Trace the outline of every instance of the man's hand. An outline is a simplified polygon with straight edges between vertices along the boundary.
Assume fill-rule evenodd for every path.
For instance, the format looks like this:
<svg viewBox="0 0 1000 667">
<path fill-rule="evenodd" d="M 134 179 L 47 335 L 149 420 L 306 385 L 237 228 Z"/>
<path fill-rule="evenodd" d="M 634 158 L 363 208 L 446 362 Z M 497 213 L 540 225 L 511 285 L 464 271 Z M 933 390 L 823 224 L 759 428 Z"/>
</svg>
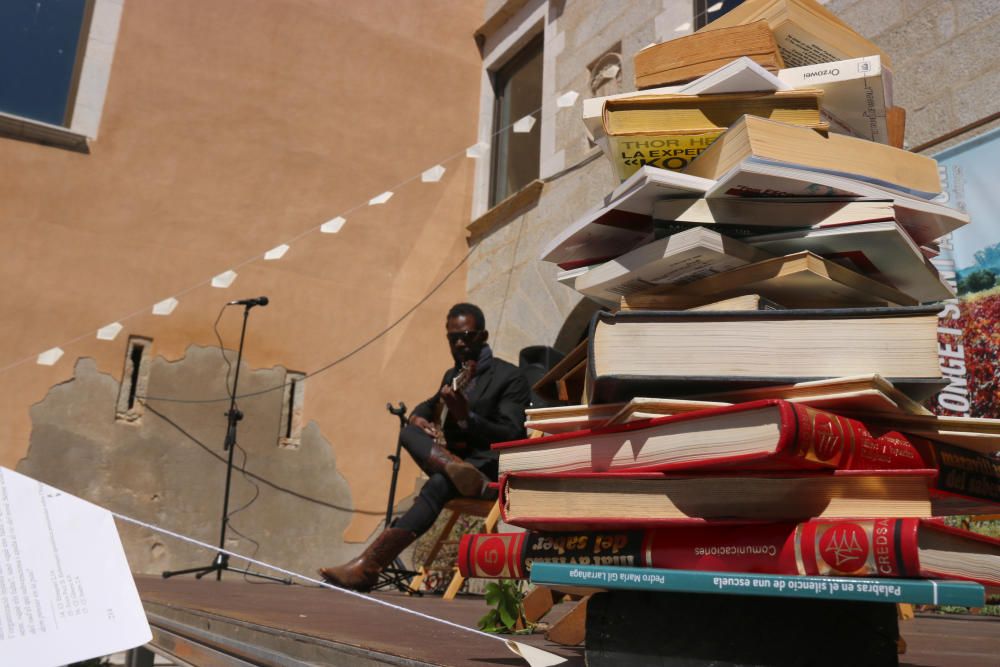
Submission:
<svg viewBox="0 0 1000 667">
<path fill-rule="evenodd" d="M 450 385 L 446 384 L 440 391 L 440 395 L 445 402 L 452 417 L 457 421 L 463 421 L 469 419 L 469 407 L 467 399 L 463 393 L 455 391 Z"/>
<path fill-rule="evenodd" d="M 438 434 L 438 429 L 434 424 L 422 416 L 416 415 L 411 415 L 409 419 L 409 424 L 421 429 L 430 436 L 436 438 Z"/>
</svg>

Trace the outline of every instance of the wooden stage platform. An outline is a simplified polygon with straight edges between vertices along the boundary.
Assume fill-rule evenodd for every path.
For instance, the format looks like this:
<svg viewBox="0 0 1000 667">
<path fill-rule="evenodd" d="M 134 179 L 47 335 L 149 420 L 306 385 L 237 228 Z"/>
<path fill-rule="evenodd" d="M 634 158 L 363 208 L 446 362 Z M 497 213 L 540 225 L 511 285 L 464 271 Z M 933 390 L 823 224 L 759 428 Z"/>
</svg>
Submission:
<svg viewBox="0 0 1000 667">
<path fill-rule="evenodd" d="M 498 641 L 320 587 L 245 582 L 230 573 L 224 581 L 136 576 L 136 582 L 154 632 L 153 649 L 184 664 L 214 667 L 233 665 L 279 665 L 283 667 L 326 665 L 484 666 L 527 665 Z M 918 615 L 916 619 L 900 622 L 900 630 L 909 647 L 899 664 L 917 667 L 994 667 L 1000 655 L 1000 617 Z M 381 600 L 471 628 L 488 609 L 480 596 L 462 596 L 447 602 L 436 596 L 412 597 L 397 593 L 375 593 Z M 565 657 L 567 667 L 583 667 L 583 647 L 563 647 L 547 641 L 541 633 L 512 638 Z M 561 604 L 550 613 L 553 620 L 567 612 L 569 604 Z"/>
</svg>

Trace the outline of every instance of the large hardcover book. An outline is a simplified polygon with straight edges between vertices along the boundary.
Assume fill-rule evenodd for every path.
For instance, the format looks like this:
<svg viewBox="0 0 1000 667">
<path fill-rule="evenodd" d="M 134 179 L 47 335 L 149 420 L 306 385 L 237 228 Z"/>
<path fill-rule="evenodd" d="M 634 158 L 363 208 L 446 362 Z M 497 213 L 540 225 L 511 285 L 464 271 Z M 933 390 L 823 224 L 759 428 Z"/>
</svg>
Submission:
<svg viewBox="0 0 1000 667">
<path fill-rule="evenodd" d="M 767 230 L 783 231 L 806 228 L 817 229 L 855 223 L 895 220 L 897 208 L 890 199 L 871 199 L 824 197 L 771 197 L 695 198 L 679 197 L 659 200 L 655 203 L 652 214 L 655 221 L 705 225 L 739 225 Z"/>
<path fill-rule="evenodd" d="M 765 20 L 771 28 L 786 66 L 793 67 L 843 60 L 866 56 L 879 55 L 888 65 L 889 57 L 873 43 L 856 32 L 833 13 L 813 0 L 748 0 L 702 28 L 699 32 L 714 30 Z"/>
<path fill-rule="evenodd" d="M 922 404 L 911 399 L 877 374 L 865 375 L 725 392 L 702 397 L 698 400 L 635 397 L 623 403 L 560 406 L 528 409 L 526 427 L 549 435 L 603 427 L 763 399 L 778 398 L 856 418 L 878 426 L 892 428 L 985 454 L 991 454 L 998 446 L 1000 420 L 994 420 L 934 417 Z"/>
<path fill-rule="evenodd" d="M 516 473 L 628 472 L 678 470 L 804 470 L 834 468 L 876 470 L 929 468 L 910 438 L 894 430 L 870 428 L 861 421 L 779 399 L 766 399 L 735 405 L 711 408 L 608 427 L 493 444 L 493 449 L 499 452 L 499 474 Z"/>
<path fill-rule="evenodd" d="M 699 95 L 790 90 L 791 86 L 781 81 L 778 77 L 764 69 L 751 59 L 746 57 L 741 57 L 685 85 L 664 86 L 643 90 L 632 91 L 606 96 L 584 99 L 582 105 L 582 119 L 589 138 L 600 145 L 604 141 L 603 118 L 604 105 L 607 101 L 654 95 L 680 94 L 691 95 Z"/>
<path fill-rule="evenodd" d="M 723 197 L 859 197 L 878 199 L 889 199 L 894 202 L 895 218 L 918 245 L 925 245 L 969 223 L 969 215 L 957 209 L 866 180 L 805 168 L 801 165 L 760 162 L 745 160 L 719 178 L 704 195 L 712 199 Z"/>
<path fill-rule="evenodd" d="M 862 409 L 854 411 L 862 418 L 876 424 L 891 423 L 902 430 L 941 442 L 949 443 L 985 454 L 990 455 L 1000 451 L 1000 419 L 951 416 L 935 416 L 923 412 L 909 411 L 903 414 L 869 414 L 876 411 Z M 1000 470 L 1000 455 L 993 465 Z"/>
<path fill-rule="evenodd" d="M 660 286 L 645 292 L 622 297 L 620 304 L 623 311 L 689 309 L 720 298 L 731 298 L 750 293 L 758 294 L 792 308 L 844 308 L 893 305 L 910 306 L 918 304 L 914 298 L 881 282 L 871 279 L 830 260 L 822 258 L 808 251 L 798 253 L 763 261 L 704 278 L 681 286 Z"/>
<path fill-rule="evenodd" d="M 755 311 L 657 311 L 597 312 L 591 322 L 587 368 L 591 403 L 620 402 L 634 396 L 688 397 L 719 391 L 877 373 L 913 398 L 926 398 L 942 386 L 936 339 L 937 306 L 915 306 L 894 308 L 880 308 Z"/>
<path fill-rule="evenodd" d="M 833 131 L 846 131 L 860 138 L 891 145 L 888 119 L 889 109 L 893 107 L 892 74 L 878 55 L 836 62 L 810 65 L 780 70 L 778 77 L 795 88 L 818 88 L 824 91 L 823 108 L 824 119 L 829 120 Z"/>
<path fill-rule="evenodd" d="M 602 205 L 588 212 L 569 225 L 548 243 L 540 255 L 541 259 L 569 268 L 616 256 L 654 238 L 652 215 L 657 202 L 663 199 L 705 197 L 710 199 L 762 197 L 769 198 L 806 198 L 810 201 L 818 197 L 849 198 L 861 197 L 893 201 L 894 217 L 919 246 L 933 241 L 968 223 L 968 216 L 953 208 L 860 180 L 786 165 L 768 164 L 745 161 L 717 181 L 653 167 L 642 167 L 606 197 Z"/>
<path fill-rule="evenodd" d="M 804 168 L 865 181 L 919 197 L 930 198 L 940 193 L 941 186 L 936 163 L 933 159 L 904 150 L 854 137 L 831 133 L 824 136 L 815 130 L 748 115 L 732 125 L 682 171 L 687 174 L 705 178 L 721 180 L 747 162 Z"/>
<path fill-rule="evenodd" d="M 682 570 L 650 569 L 638 570 L 613 566 L 588 566 L 553 563 L 538 563 L 531 572 L 531 582 L 556 588 L 569 586 L 576 588 L 663 591 L 778 597 L 821 598 L 827 600 L 846 600 L 981 607 L 985 601 L 985 588 L 973 582 L 876 578 L 869 579 L 857 578 L 800 577 L 761 574 L 740 576 L 729 573 Z"/>
<path fill-rule="evenodd" d="M 542 260 L 558 264 L 562 268 L 567 269 L 618 256 L 629 250 L 654 239 L 654 231 L 651 215 L 655 201 L 664 197 L 701 195 L 710 187 L 716 185 L 714 181 L 659 169 L 648 168 L 641 170 L 628 179 L 598 207 L 589 211 L 569 225 L 546 245 L 540 256 Z"/>
<path fill-rule="evenodd" d="M 793 230 L 747 237 L 743 240 L 754 247 L 775 255 L 786 255 L 806 250 L 844 265 L 862 274 L 891 286 L 909 295 L 921 303 L 945 300 L 954 297 L 954 291 L 943 282 L 936 269 L 904 230 L 893 219 L 834 226 L 820 229 Z"/>
<path fill-rule="evenodd" d="M 720 95 L 659 95 L 610 100 L 604 104 L 603 125 L 607 141 L 607 153 L 618 177 L 623 180 L 645 165 L 674 170 L 682 170 L 742 116 L 749 115 L 807 128 L 827 130 L 829 125 L 821 119 L 819 107 L 821 91 L 814 89 L 755 93 L 739 93 Z"/>
<path fill-rule="evenodd" d="M 664 285 L 680 285 L 773 257 L 773 253 L 753 247 L 701 226 L 695 226 L 643 245 L 615 258 L 594 266 L 577 277 L 573 286 L 576 290 L 600 301 L 615 303 L 623 296 Z"/>
<path fill-rule="evenodd" d="M 460 539 L 457 563 L 464 577 L 503 578 L 528 578 L 533 564 L 550 563 L 794 575 L 823 576 L 933 578 L 968 580 L 992 587 L 1000 587 L 1000 540 L 948 526 L 937 520 L 880 518 L 867 520 L 816 520 L 799 523 L 673 526 L 640 530 L 615 530 L 467 534 Z"/>
<path fill-rule="evenodd" d="M 710 522 L 768 522 L 850 518 L 929 518 L 935 515 L 939 494 L 931 489 L 936 477 L 936 470 L 822 471 L 794 473 L 650 473 L 506 474 L 499 481 L 499 500 L 502 519 L 513 526 L 541 530 L 620 527 L 627 528 Z M 979 503 L 974 511 L 971 500 L 966 508 L 973 514 L 997 509 L 997 504 Z"/>
<path fill-rule="evenodd" d="M 692 80 L 710 73 L 738 58 L 745 57 L 772 73 L 784 66 L 773 35 L 765 20 L 732 27 L 690 34 L 642 49 L 634 56 L 635 86 L 640 89 L 674 84 Z"/>
<path fill-rule="evenodd" d="M 891 383 L 877 373 L 851 376 L 814 381 L 714 393 L 701 399 L 733 403 L 746 402 L 770 398 L 777 398 L 804 403 L 816 408 L 861 415 L 861 419 L 876 420 L 888 419 L 892 425 L 900 423 L 910 415 L 931 416 L 930 412 L 922 405 L 894 387 Z M 935 437 L 929 434 L 925 437 Z"/>
<path fill-rule="evenodd" d="M 618 423 L 697 411 L 709 408 L 730 405 L 724 402 L 677 399 L 661 399 L 636 397 L 627 402 L 595 405 L 573 405 L 530 408 L 525 411 L 526 417 L 525 428 L 549 434 L 564 433 L 605 426 L 610 422 Z"/>
<path fill-rule="evenodd" d="M 843 215 L 836 214 L 833 222 L 793 229 L 765 225 L 772 219 L 765 216 L 773 209 L 780 209 L 783 204 L 773 203 L 761 209 L 755 217 L 729 217 L 742 222 L 688 222 L 687 218 L 702 217 L 687 214 L 687 208 L 675 215 L 671 211 L 676 200 L 663 200 L 654 207 L 654 224 L 659 235 L 666 236 L 688 230 L 693 226 L 703 226 L 779 257 L 807 250 L 841 264 L 861 274 L 905 292 L 917 302 L 931 302 L 951 298 L 955 293 L 942 279 L 926 254 L 894 219 L 858 221 L 845 220 Z M 746 204 L 755 200 L 715 200 L 701 199 L 701 212 L 709 212 L 714 204 L 720 202 Z M 788 217 L 799 207 L 807 215 L 809 205 L 789 203 Z M 879 215 L 877 206 L 859 208 L 860 215 Z M 630 292 L 646 291 L 656 285 L 638 283 Z M 643 249 L 639 248 L 628 254 L 634 255 Z M 744 206 L 749 211 L 753 211 L 754 206 Z M 605 300 L 613 297 L 604 293 Z"/>
</svg>

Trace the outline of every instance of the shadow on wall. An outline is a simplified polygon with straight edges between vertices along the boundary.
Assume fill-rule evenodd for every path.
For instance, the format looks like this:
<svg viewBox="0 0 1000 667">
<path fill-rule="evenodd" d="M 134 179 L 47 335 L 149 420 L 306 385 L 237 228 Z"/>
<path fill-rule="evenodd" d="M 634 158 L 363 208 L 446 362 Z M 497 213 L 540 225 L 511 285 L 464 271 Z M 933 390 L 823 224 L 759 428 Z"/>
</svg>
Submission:
<svg viewBox="0 0 1000 667">
<path fill-rule="evenodd" d="M 552 346 L 561 353 L 566 354 L 572 350 L 585 338 L 589 335 L 589 325 L 594 313 L 603 309 L 601 305 L 584 297 L 567 316 Z"/>
<path fill-rule="evenodd" d="M 223 450 L 228 399 L 218 402 L 139 401 L 127 419 L 116 409 L 121 386 L 110 376 L 98 371 L 92 358 L 78 360 L 73 379 L 52 388 L 43 400 L 31 408 L 32 428 L 28 454 L 18 465 L 18 471 L 111 510 L 214 545 L 218 544 L 225 480 L 227 454 Z M 303 427 L 294 447 L 289 445 L 284 421 L 288 419 L 287 393 L 278 389 L 238 401 L 245 418 L 240 424 L 232 481 L 227 549 L 304 574 L 312 573 L 317 563 L 351 558 L 363 545 L 344 545 L 341 538 L 353 511 L 348 484 L 337 471 L 333 449 L 314 422 Z M 218 349 L 191 346 L 182 360 L 170 362 L 158 357 L 150 360 L 146 382 L 148 397 L 225 398 L 226 364 Z M 157 574 L 164 570 L 208 565 L 215 552 L 121 521 L 119 527 L 132 571 Z M 279 367 L 262 370 L 240 369 L 240 394 L 258 391 L 285 384 L 286 370 Z"/>
</svg>

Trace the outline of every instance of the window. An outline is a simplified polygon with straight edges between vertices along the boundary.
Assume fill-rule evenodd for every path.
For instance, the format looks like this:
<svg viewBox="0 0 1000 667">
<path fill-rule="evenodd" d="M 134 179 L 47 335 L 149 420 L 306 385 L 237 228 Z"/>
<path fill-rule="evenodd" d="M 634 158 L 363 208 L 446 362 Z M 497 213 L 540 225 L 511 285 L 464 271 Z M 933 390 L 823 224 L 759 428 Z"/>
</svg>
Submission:
<svg viewBox="0 0 1000 667">
<path fill-rule="evenodd" d="M 711 22 L 719 18 L 741 4 L 744 0 L 694 0 L 694 6 L 695 30 L 699 29 Z"/>
<path fill-rule="evenodd" d="M 124 0 L 0 0 L 0 75 L 0 136 L 59 146 L 87 153 L 87 140 L 96 137 L 104 104 Z"/>
<path fill-rule="evenodd" d="M 495 98 L 492 149 L 492 166 L 490 186 L 489 207 L 493 206 L 539 177 L 540 151 L 540 110 L 542 103 L 543 35 L 539 34 L 505 64 L 493 73 L 493 86 Z M 514 124 L 529 115 L 534 121 L 527 132 L 515 132 Z"/>
<path fill-rule="evenodd" d="M 92 0 L 4 0 L 0 5 L 0 61 L 8 66 L 0 68 L 0 111 L 54 125 L 69 126 L 76 89 L 93 6 Z"/>
<path fill-rule="evenodd" d="M 137 423 L 142 415 L 144 407 L 137 397 L 145 395 L 148 383 L 149 367 L 149 353 L 151 349 L 152 339 L 133 336 L 129 338 L 116 409 L 116 420 L 133 423 Z"/>
<path fill-rule="evenodd" d="M 301 441 L 302 423 L 302 411 L 304 399 L 305 379 L 305 374 L 301 372 L 288 370 L 286 375 L 280 424 L 280 431 L 278 441 L 278 447 L 284 449 L 298 449 Z"/>
</svg>

